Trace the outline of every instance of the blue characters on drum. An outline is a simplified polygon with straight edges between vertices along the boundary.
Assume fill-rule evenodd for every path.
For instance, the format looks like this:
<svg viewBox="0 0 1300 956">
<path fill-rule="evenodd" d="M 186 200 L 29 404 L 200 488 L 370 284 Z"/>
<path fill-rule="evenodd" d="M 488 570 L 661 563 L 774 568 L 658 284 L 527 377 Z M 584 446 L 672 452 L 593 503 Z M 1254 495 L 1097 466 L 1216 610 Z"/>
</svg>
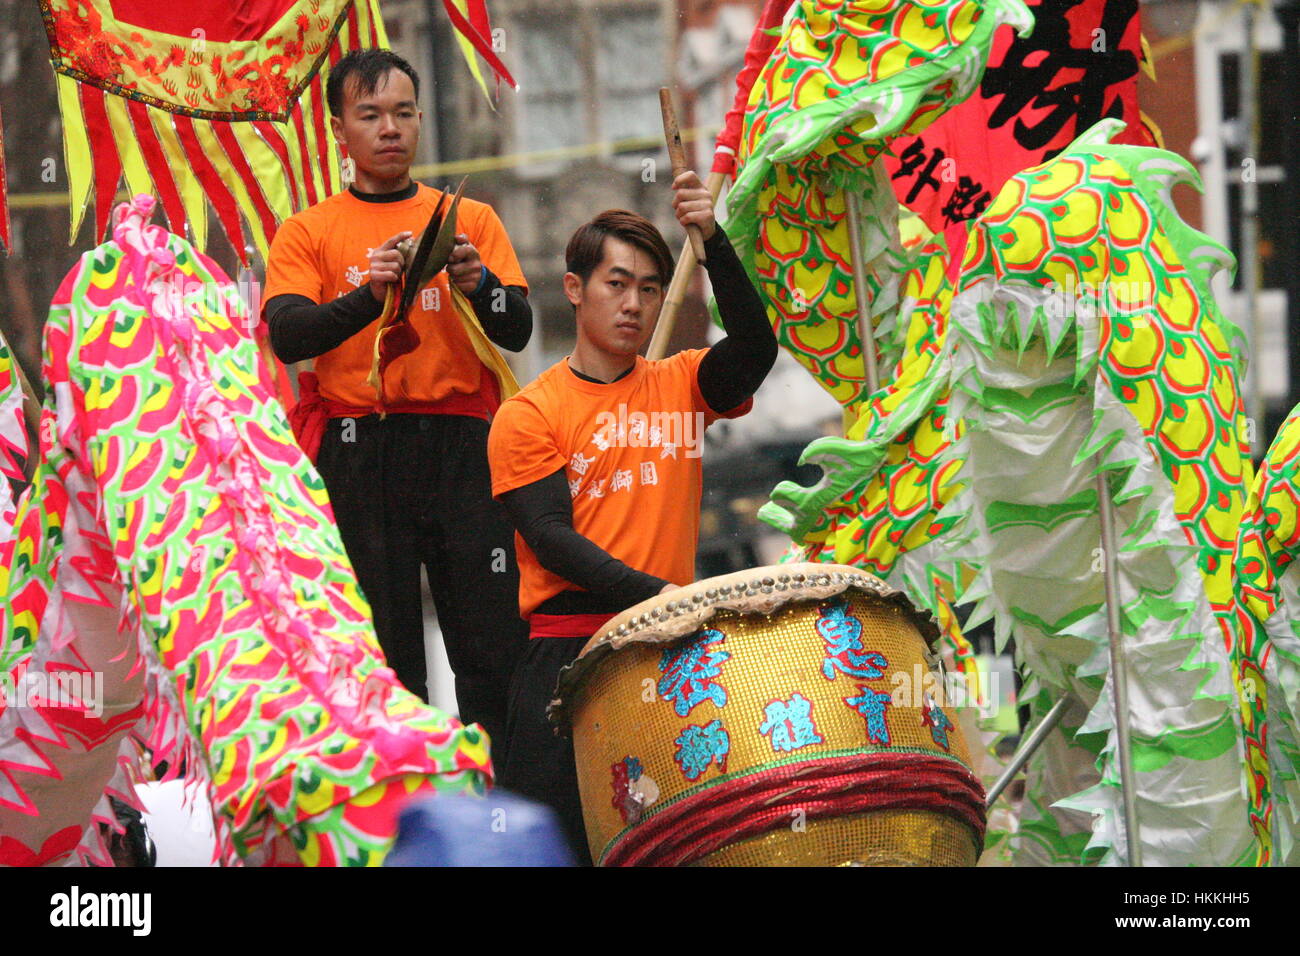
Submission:
<svg viewBox="0 0 1300 956">
<path fill-rule="evenodd" d="M 677 647 L 667 649 L 662 653 L 659 665 L 662 676 L 657 685 L 658 694 L 665 700 L 673 703 L 675 711 L 679 716 L 687 716 L 695 706 L 707 700 L 721 708 L 727 704 L 726 688 L 715 680 L 722 674 L 722 664 L 732 656 L 728 652 L 712 648 L 725 640 L 725 635 L 717 629 L 707 628 L 700 631 L 696 637 Z"/>
<path fill-rule="evenodd" d="M 864 686 L 858 685 L 859 695 L 851 697 L 844 698 L 845 703 L 854 708 L 866 721 L 866 730 L 868 742 L 886 747 L 890 745 L 890 737 L 885 718 L 886 711 L 892 700 L 888 693 L 878 692 Z"/>
<path fill-rule="evenodd" d="M 687 780 L 693 781 L 699 778 L 712 763 L 716 763 L 720 771 L 725 772 L 727 759 L 731 745 L 729 735 L 719 718 L 706 725 L 688 725 L 675 740 L 677 746 L 676 761 Z"/>
<path fill-rule="evenodd" d="M 817 632 L 826 644 L 826 656 L 822 666 L 823 675 L 829 680 L 835 680 L 837 672 L 860 679 L 873 679 L 882 677 L 889 663 L 881 653 L 865 651 L 862 641 L 863 627 L 861 621 L 849 612 L 847 602 L 841 599 L 832 602 L 822 607 L 815 625 Z"/>
<path fill-rule="evenodd" d="M 789 699 L 772 701 L 765 708 L 765 718 L 759 727 L 759 733 L 769 737 L 774 752 L 790 752 L 810 745 L 824 742 L 815 725 L 812 715 L 812 703 L 796 691 Z"/>
</svg>

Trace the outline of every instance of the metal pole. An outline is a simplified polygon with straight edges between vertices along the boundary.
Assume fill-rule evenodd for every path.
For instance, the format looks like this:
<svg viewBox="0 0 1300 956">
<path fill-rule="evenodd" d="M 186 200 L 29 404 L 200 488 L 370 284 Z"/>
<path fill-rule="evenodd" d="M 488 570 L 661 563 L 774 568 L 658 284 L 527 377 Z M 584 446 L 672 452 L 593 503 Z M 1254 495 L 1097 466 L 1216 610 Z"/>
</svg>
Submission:
<svg viewBox="0 0 1300 956">
<path fill-rule="evenodd" d="M 1030 759 L 1060 721 L 1070 701 L 1070 696 L 1064 696 L 1052 707 L 1029 736 L 1021 745 L 1004 771 L 987 794 L 985 805 L 989 810 L 1009 784 Z"/>
<path fill-rule="evenodd" d="M 1112 692 L 1124 811 L 1124 823 L 1128 866 L 1142 866 L 1140 838 L 1136 812 L 1136 792 L 1130 738 L 1128 693 L 1126 663 L 1121 642 L 1120 606 L 1115 519 L 1105 473 L 1099 469 L 1096 480 L 1101 528 L 1101 539 Z"/>
<path fill-rule="evenodd" d="M 862 216 L 860 203 L 862 199 L 851 189 L 845 190 L 857 313 L 857 329 L 862 347 L 866 382 L 869 393 L 874 393 L 879 388 L 879 378 L 877 366 L 877 353 L 874 341 L 874 331 L 869 312 L 869 304 L 864 293 L 868 286 L 861 237 Z"/>
</svg>

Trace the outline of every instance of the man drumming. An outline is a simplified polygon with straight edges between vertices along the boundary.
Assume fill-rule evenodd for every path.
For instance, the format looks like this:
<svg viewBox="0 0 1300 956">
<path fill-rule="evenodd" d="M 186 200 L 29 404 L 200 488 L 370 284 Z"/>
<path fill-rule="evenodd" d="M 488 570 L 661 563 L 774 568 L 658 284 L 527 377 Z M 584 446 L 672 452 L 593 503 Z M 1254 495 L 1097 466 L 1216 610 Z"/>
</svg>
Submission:
<svg viewBox="0 0 1300 956">
<path fill-rule="evenodd" d="M 638 355 L 654 330 L 674 263 L 663 237 L 647 219 L 626 211 L 606 211 L 579 229 L 567 244 L 564 289 L 576 312 L 577 340 L 573 352 L 501 406 L 488 439 L 493 494 L 504 503 L 515 526 L 520 579 L 520 613 L 529 623 L 531 639 L 512 684 L 507 719 L 512 749 L 498 779 L 502 786 L 555 807 L 578 859 L 588 860 L 571 740 L 555 736 L 544 715 L 560 673 L 605 621 L 634 604 L 693 580 L 701 495 L 703 430 L 715 420 L 741 416 L 776 359 L 777 345 L 760 298 L 714 217 L 713 200 L 695 173 L 687 171 L 673 181 L 678 222 L 697 225 L 705 238 L 706 263 L 726 337 L 709 349 L 688 350 L 654 363 Z"/>
</svg>

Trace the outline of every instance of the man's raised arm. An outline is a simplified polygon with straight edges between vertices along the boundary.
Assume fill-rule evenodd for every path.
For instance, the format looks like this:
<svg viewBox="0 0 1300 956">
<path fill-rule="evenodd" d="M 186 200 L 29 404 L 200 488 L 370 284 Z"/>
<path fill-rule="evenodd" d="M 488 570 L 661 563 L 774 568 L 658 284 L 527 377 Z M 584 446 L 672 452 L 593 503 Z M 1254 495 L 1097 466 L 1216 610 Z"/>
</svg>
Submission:
<svg viewBox="0 0 1300 956">
<path fill-rule="evenodd" d="M 752 397 L 774 364 L 777 354 L 777 343 L 761 298 L 750 280 L 723 230 L 716 224 L 712 197 L 693 171 L 685 171 L 674 180 L 674 207 L 680 223 L 699 225 L 705 238 L 706 270 L 709 276 L 726 336 L 710 348 L 698 368 L 698 382 L 701 393 L 711 409 L 720 414 L 731 411 Z"/>
</svg>

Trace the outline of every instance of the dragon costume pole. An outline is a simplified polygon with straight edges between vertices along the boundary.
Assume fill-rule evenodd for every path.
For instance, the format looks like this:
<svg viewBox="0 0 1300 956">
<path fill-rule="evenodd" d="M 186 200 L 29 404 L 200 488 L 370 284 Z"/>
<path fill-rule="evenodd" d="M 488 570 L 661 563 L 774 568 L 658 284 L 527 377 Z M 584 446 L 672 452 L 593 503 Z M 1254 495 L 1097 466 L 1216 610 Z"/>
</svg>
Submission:
<svg viewBox="0 0 1300 956">
<path fill-rule="evenodd" d="M 874 393 L 879 388 L 879 378 L 873 326 L 870 313 L 870 303 L 867 294 L 855 294 L 856 306 L 857 330 L 862 345 L 865 376 L 868 394 Z M 846 190 L 847 209 L 852 268 L 855 290 L 865 290 L 869 288 L 861 238 L 863 220 L 860 196 L 851 190 Z"/>
<path fill-rule="evenodd" d="M 1096 476 L 1098 502 L 1100 515 L 1102 556 L 1113 705 L 1115 709 L 1116 747 L 1118 752 L 1125 825 L 1126 860 L 1130 866 L 1142 866 L 1136 811 L 1136 791 L 1130 738 L 1127 672 L 1121 641 L 1120 602 L 1114 512 L 1105 473 L 1099 470 Z"/>
<path fill-rule="evenodd" d="M 1259 426 L 1264 420 L 1264 410 L 1259 369 L 1261 326 L 1258 304 L 1259 277 L 1258 260 L 1255 253 L 1259 240 L 1259 196 L 1257 176 L 1243 174 L 1241 184 L 1241 201 L 1239 229 L 1243 254 L 1240 260 L 1241 279 L 1245 308 L 1244 325 L 1249 332 L 1250 368 L 1247 383 L 1247 410 L 1249 419 L 1258 424 L 1249 440 L 1252 454 L 1264 451 L 1264 437 Z M 1241 83 L 1239 121 L 1246 157 L 1259 156 L 1258 92 L 1259 86 L 1259 65 L 1255 34 L 1255 11 L 1252 2 L 1242 4 L 1242 33 L 1245 45 L 1241 63 Z"/>
</svg>

